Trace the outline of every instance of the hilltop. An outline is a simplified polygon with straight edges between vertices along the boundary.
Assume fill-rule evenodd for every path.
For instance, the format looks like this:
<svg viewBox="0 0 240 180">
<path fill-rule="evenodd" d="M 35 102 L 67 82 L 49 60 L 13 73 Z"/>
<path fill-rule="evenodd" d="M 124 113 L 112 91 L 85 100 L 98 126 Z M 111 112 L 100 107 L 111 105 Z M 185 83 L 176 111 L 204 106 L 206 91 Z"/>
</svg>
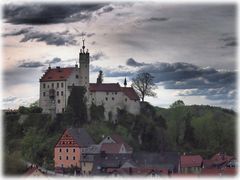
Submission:
<svg viewBox="0 0 240 180">
<path fill-rule="evenodd" d="M 166 108 L 155 107 L 148 103 L 141 103 L 141 111 L 139 115 L 134 115 L 130 114 L 125 110 L 119 110 L 116 123 L 105 121 L 103 115 L 104 109 L 100 106 L 95 106 L 91 108 L 92 115 L 92 121 L 79 124 L 71 111 L 67 111 L 66 113 L 57 115 L 56 119 L 52 119 L 49 115 L 39 113 L 39 111 L 21 111 L 15 114 L 4 114 L 4 126 L 5 134 L 4 139 L 5 149 L 4 153 L 5 167 L 5 172 L 11 174 L 17 174 L 23 172 L 24 168 L 21 159 L 34 163 L 49 169 L 53 169 L 53 150 L 54 146 L 64 129 L 71 127 L 76 127 L 80 126 L 85 128 L 97 143 L 105 136 L 114 132 L 120 134 L 124 139 L 128 143 L 134 148 L 134 151 L 156 152 L 167 151 L 176 151 L 181 153 L 185 152 L 194 154 L 198 153 L 207 158 L 217 152 L 222 151 L 231 155 L 235 155 L 235 142 L 236 132 L 235 128 L 236 118 L 236 113 L 231 110 L 215 107 L 200 105 L 187 106 L 183 105 Z"/>
</svg>

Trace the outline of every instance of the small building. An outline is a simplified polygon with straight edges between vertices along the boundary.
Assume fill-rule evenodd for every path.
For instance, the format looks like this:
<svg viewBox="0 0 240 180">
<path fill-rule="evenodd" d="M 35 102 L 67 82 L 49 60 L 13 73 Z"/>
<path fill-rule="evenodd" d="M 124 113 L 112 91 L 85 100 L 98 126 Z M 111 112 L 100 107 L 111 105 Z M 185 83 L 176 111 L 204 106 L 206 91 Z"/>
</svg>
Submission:
<svg viewBox="0 0 240 180">
<path fill-rule="evenodd" d="M 199 155 L 184 155 L 180 156 L 179 168 L 179 172 L 182 173 L 187 174 L 185 173 L 192 174 L 197 174 L 201 173 L 201 170 L 203 166 L 203 158 Z"/>
<path fill-rule="evenodd" d="M 27 171 L 27 172 L 24 173 L 24 176 L 38 177 L 39 176 L 45 176 L 45 175 L 40 169 L 39 170 L 37 166 L 30 166 Z"/>
<path fill-rule="evenodd" d="M 94 142 L 90 136 L 85 129 L 81 128 L 68 128 L 70 129 L 66 129 L 56 144 L 54 148 L 54 155 L 55 169 L 64 168 L 76 167 L 80 168 L 80 160 L 82 153 L 82 149 L 86 148 L 94 144 Z"/>
<path fill-rule="evenodd" d="M 113 135 L 105 137 L 99 144 L 101 145 L 101 151 L 105 151 L 103 152 L 111 154 L 122 153 L 131 153 L 133 152 L 133 148 L 124 141 L 122 137 L 117 134 L 113 134 Z"/>
</svg>

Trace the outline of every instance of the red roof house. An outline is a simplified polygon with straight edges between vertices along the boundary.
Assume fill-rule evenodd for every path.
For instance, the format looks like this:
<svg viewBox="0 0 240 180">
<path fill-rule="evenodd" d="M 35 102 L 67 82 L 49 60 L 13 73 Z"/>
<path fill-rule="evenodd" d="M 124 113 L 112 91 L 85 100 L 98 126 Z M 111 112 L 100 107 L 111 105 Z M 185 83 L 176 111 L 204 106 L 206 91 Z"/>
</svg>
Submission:
<svg viewBox="0 0 240 180">
<path fill-rule="evenodd" d="M 201 170 L 203 163 L 203 158 L 199 155 L 182 155 L 180 158 L 180 163 L 179 161 L 180 165 L 179 163 L 180 172 L 185 173 L 199 173 Z"/>
</svg>

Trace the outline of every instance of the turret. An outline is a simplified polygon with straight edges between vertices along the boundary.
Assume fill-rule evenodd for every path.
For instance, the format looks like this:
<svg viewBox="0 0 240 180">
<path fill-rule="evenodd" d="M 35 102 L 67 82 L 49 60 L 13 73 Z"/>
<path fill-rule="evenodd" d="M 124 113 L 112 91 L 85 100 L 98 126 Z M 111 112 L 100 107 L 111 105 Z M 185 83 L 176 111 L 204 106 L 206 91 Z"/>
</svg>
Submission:
<svg viewBox="0 0 240 180">
<path fill-rule="evenodd" d="M 80 73 L 80 84 L 81 86 L 85 86 L 88 90 L 89 82 L 89 54 L 88 49 L 85 53 L 85 48 L 84 41 L 85 41 L 83 38 L 83 44 L 82 49 L 80 49 L 79 57 Z"/>
</svg>

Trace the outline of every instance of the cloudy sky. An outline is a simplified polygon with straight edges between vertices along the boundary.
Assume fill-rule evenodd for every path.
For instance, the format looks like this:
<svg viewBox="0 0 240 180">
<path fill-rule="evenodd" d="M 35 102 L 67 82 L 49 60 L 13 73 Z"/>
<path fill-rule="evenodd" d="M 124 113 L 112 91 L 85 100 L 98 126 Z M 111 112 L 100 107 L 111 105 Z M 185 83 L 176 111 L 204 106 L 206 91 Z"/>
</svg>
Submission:
<svg viewBox="0 0 240 180">
<path fill-rule="evenodd" d="M 95 83 L 99 69 L 104 71 L 104 83 L 111 82 L 118 82 L 122 84 L 125 77 L 127 77 L 129 87 L 131 84 L 131 79 L 141 72 L 148 72 L 152 74 L 157 87 L 156 92 L 158 97 L 154 98 L 147 97 L 146 100 L 159 107 L 167 107 L 176 100 L 181 99 L 187 104 L 205 104 L 234 109 L 236 98 L 237 61 L 236 56 L 236 4 L 168 4 L 139 2 L 119 3 L 66 4 L 12 3 L 6 4 L 3 8 L 3 32 L 2 36 L 3 46 L 3 70 L 4 74 L 3 81 L 3 108 L 16 108 L 20 105 L 27 105 L 39 98 L 39 79 L 50 64 L 52 67 L 59 66 L 63 67 L 74 66 L 78 60 L 78 55 L 82 42 L 82 34 L 84 34 L 86 45 L 91 55 L 90 74 L 90 81 Z"/>
</svg>

